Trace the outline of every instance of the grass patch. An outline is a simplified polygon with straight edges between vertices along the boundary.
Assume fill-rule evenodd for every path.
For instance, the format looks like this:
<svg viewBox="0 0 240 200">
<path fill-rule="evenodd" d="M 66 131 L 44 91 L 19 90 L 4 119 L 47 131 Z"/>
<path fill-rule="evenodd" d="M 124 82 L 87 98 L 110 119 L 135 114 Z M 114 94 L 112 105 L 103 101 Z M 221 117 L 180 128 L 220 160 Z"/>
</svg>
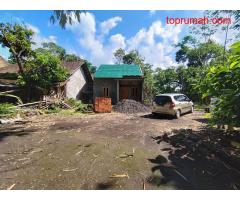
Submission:
<svg viewBox="0 0 240 200">
<path fill-rule="evenodd" d="M 0 79 L 17 80 L 16 79 L 18 78 L 18 74 L 16 73 L 12 73 L 6 72 L 8 73 L 0 73 Z"/>
<path fill-rule="evenodd" d="M 194 106 L 194 110 L 202 111 L 205 110 L 206 106 L 205 104 L 195 103 Z"/>
<path fill-rule="evenodd" d="M 74 108 L 76 112 L 87 113 L 91 112 L 93 111 L 93 107 L 92 104 L 85 104 L 78 100 L 72 99 L 74 98 L 68 98 L 70 99 L 66 99 L 65 102 L 73 108 Z"/>
<path fill-rule="evenodd" d="M 13 104 L 7 103 L 1 103 L 0 106 L 0 116 L 10 116 L 8 117 L 16 115 L 16 110 L 13 106 Z"/>
</svg>

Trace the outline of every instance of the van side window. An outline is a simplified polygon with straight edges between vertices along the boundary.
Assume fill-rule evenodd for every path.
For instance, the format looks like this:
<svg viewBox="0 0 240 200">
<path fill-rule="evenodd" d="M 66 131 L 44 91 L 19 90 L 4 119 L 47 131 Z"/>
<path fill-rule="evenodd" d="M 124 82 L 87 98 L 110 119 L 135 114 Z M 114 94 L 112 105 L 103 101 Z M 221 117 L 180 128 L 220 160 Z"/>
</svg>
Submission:
<svg viewBox="0 0 240 200">
<path fill-rule="evenodd" d="M 186 101 L 186 99 L 184 95 L 176 95 L 178 96 L 174 96 L 174 98 L 175 100 L 180 102 L 185 101 Z"/>
<path fill-rule="evenodd" d="M 184 101 L 190 101 L 190 99 L 186 96 L 184 96 Z"/>
</svg>

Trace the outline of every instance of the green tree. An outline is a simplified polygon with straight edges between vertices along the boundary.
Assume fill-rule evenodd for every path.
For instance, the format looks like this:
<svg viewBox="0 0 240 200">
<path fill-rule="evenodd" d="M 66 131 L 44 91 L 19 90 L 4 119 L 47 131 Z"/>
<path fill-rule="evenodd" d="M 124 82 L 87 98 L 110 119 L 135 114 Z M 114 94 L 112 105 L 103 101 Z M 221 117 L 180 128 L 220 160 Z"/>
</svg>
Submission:
<svg viewBox="0 0 240 200">
<path fill-rule="evenodd" d="M 217 105 L 213 111 L 213 123 L 218 123 L 231 125 L 235 126 L 240 125 L 240 83 L 240 42 L 235 42 L 231 47 L 231 51 L 229 59 L 225 65 L 220 64 L 220 65 L 211 66 L 208 71 L 200 87 L 203 92 L 203 98 L 208 96 L 213 97 L 217 97 L 219 100 Z"/>
<path fill-rule="evenodd" d="M 64 60 L 66 55 L 66 52 L 64 48 L 58 45 L 53 42 L 49 42 L 47 43 L 42 43 L 42 47 L 35 50 L 36 52 L 43 53 L 48 52 L 59 58 L 60 60 Z"/>
<path fill-rule="evenodd" d="M 61 28 L 65 29 L 66 24 L 70 24 L 71 25 L 76 18 L 77 22 L 80 22 L 80 17 L 81 11 L 77 10 L 54 10 L 50 18 L 50 23 L 51 21 L 54 25 L 54 23 L 58 22 Z"/>
<path fill-rule="evenodd" d="M 61 66 L 61 62 L 58 57 L 55 56 L 48 52 L 37 52 L 32 60 L 26 62 L 25 65 L 26 70 L 24 74 L 20 76 L 19 75 L 18 84 L 21 85 L 26 86 L 29 88 L 35 87 L 48 90 L 49 89 L 56 83 L 60 82 L 65 81 L 68 75 L 68 72 Z"/>
<path fill-rule="evenodd" d="M 154 82 L 152 66 L 151 64 L 145 63 L 143 67 L 142 66 L 144 77 L 144 83 L 143 87 L 144 95 L 144 99 L 146 103 L 151 103 L 153 98 L 154 92 L 153 94 L 154 90 Z"/>
<path fill-rule="evenodd" d="M 207 43 L 217 31 L 218 29 L 217 25 L 210 23 L 204 23 L 196 26 L 191 26 L 190 29 L 190 34 L 197 38 L 199 43 Z M 211 18 L 208 11 L 205 11 L 204 10 L 202 18 L 203 17 Z"/>
<path fill-rule="evenodd" d="M 24 26 L 16 24 L 13 25 L 8 23 L 0 23 L 0 43 L 2 47 L 6 47 L 10 50 L 12 60 L 16 62 L 17 63 L 19 68 L 19 71 L 22 75 L 24 72 L 24 65 L 27 60 L 33 55 L 33 50 L 32 52 L 31 45 L 33 44 L 32 37 L 34 33 L 33 32 L 33 31 L 28 29 Z"/>
<path fill-rule="evenodd" d="M 75 55 L 76 54 L 66 54 L 64 58 L 65 61 L 69 62 L 78 61 L 82 59 L 80 57 Z"/>
<path fill-rule="evenodd" d="M 191 36 L 186 36 L 182 39 L 184 40 L 175 46 L 181 48 L 176 52 L 176 56 L 175 60 L 179 63 L 187 63 L 187 66 L 197 67 L 201 67 L 209 65 L 211 65 L 214 63 L 218 63 L 222 61 L 221 59 L 224 51 L 224 47 L 211 40 L 209 40 L 205 43 L 199 43 Z"/>
<path fill-rule="evenodd" d="M 216 28 L 224 33 L 224 49 L 222 57 L 223 65 L 226 60 L 227 44 L 234 39 L 236 39 L 240 37 L 240 35 L 239 33 L 235 34 L 233 31 L 230 35 L 229 32 L 231 30 L 240 30 L 240 11 L 236 10 L 235 11 L 231 10 L 218 10 L 216 11 L 206 11 L 206 15 L 207 13 L 208 17 L 215 18 L 226 18 L 230 19 L 229 23 L 221 23 L 213 25 L 211 25 L 216 27 Z M 231 37 L 228 36 L 231 35 Z"/>
<path fill-rule="evenodd" d="M 115 51 L 114 55 L 116 59 L 118 64 L 132 64 L 139 65 L 141 68 L 143 72 L 144 78 L 144 101 L 148 103 L 151 102 L 151 101 L 153 97 L 153 93 L 154 87 L 153 89 L 154 84 L 153 75 L 152 65 L 148 63 L 146 63 L 144 58 L 141 56 L 137 50 L 132 50 L 127 53 L 122 49 L 119 49 Z"/>
<path fill-rule="evenodd" d="M 116 63 L 119 64 L 123 63 L 123 58 L 125 55 L 125 50 L 121 48 L 118 49 L 114 52 L 114 56 L 116 60 Z"/>
<path fill-rule="evenodd" d="M 164 93 L 168 93 L 177 92 L 178 88 L 178 82 L 176 70 L 174 68 L 162 69 L 158 68 L 155 73 L 154 76 L 154 83 L 155 93 L 157 94 Z"/>
<path fill-rule="evenodd" d="M 144 59 L 139 53 L 137 50 L 131 50 L 130 52 L 125 54 L 123 57 L 123 63 L 126 64 L 135 64 L 141 66 L 144 71 L 144 66 L 145 62 L 144 64 Z"/>
<path fill-rule="evenodd" d="M 206 71 L 207 67 L 198 67 L 200 68 L 192 67 L 179 66 L 177 67 L 173 67 L 165 69 L 163 69 L 157 68 L 155 72 L 154 73 L 154 94 L 169 93 L 179 92 L 187 95 L 193 100 L 199 102 L 201 102 L 202 91 L 198 87 L 199 85 L 206 75 Z"/>
<path fill-rule="evenodd" d="M 91 74 L 94 74 L 96 71 L 96 67 L 91 64 L 93 63 L 88 62 L 90 61 L 84 60 L 86 64 L 87 65 L 89 70 Z"/>
</svg>

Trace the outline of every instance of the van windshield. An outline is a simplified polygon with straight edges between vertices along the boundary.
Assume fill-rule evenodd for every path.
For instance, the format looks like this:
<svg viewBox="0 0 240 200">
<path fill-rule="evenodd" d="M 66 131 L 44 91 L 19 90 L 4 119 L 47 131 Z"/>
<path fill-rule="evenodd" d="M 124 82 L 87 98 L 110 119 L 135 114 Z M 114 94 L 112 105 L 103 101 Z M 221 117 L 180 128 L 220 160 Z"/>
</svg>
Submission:
<svg viewBox="0 0 240 200">
<path fill-rule="evenodd" d="M 163 106 L 168 103 L 172 103 L 172 101 L 170 97 L 168 96 L 156 96 L 154 101 L 155 101 L 156 104 Z"/>
</svg>

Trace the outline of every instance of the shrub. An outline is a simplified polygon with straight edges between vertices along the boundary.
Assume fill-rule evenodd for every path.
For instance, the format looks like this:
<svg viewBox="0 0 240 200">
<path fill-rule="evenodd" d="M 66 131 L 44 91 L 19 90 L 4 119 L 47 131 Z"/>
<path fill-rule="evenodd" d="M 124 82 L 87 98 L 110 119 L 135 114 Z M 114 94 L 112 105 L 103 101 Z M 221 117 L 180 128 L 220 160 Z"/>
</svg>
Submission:
<svg viewBox="0 0 240 200">
<path fill-rule="evenodd" d="M 62 109 L 61 110 L 60 105 L 55 104 L 57 105 L 52 105 L 47 109 L 45 111 L 46 114 L 57 113 L 59 113 Z"/>
<path fill-rule="evenodd" d="M 201 83 L 201 88 L 203 92 L 203 97 L 215 97 L 219 99 L 215 107 L 212 111 L 212 118 L 211 120 L 213 124 L 224 124 L 232 126 L 240 126 L 240 110 L 239 112 L 240 106 L 240 81 L 239 83 L 240 77 L 240 41 L 235 43 L 231 47 L 230 52 L 231 50 L 230 56 L 226 63 L 222 65 L 213 66 L 209 68 L 208 72 L 203 80 L 202 85 Z"/>
<path fill-rule="evenodd" d="M 78 107 L 75 108 L 75 110 L 80 112 L 85 113 L 92 112 L 93 111 L 93 107 L 92 104 L 79 104 Z"/>
<path fill-rule="evenodd" d="M 77 107 L 82 104 L 82 102 L 78 100 L 71 98 L 67 99 L 64 101 L 70 106 L 74 108 Z"/>
<path fill-rule="evenodd" d="M 90 104 L 85 104 L 78 100 L 71 98 L 70 98 L 65 101 L 68 105 L 69 105 L 75 109 L 75 111 L 81 112 L 83 113 L 92 112 L 93 110 L 93 106 Z"/>
<path fill-rule="evenodd" d="M 12 104 L 8 103 L 4 103 L 0 104 L 0 115 L 10 115 L 15 113 L 16 111 Z"/>
</svg>

